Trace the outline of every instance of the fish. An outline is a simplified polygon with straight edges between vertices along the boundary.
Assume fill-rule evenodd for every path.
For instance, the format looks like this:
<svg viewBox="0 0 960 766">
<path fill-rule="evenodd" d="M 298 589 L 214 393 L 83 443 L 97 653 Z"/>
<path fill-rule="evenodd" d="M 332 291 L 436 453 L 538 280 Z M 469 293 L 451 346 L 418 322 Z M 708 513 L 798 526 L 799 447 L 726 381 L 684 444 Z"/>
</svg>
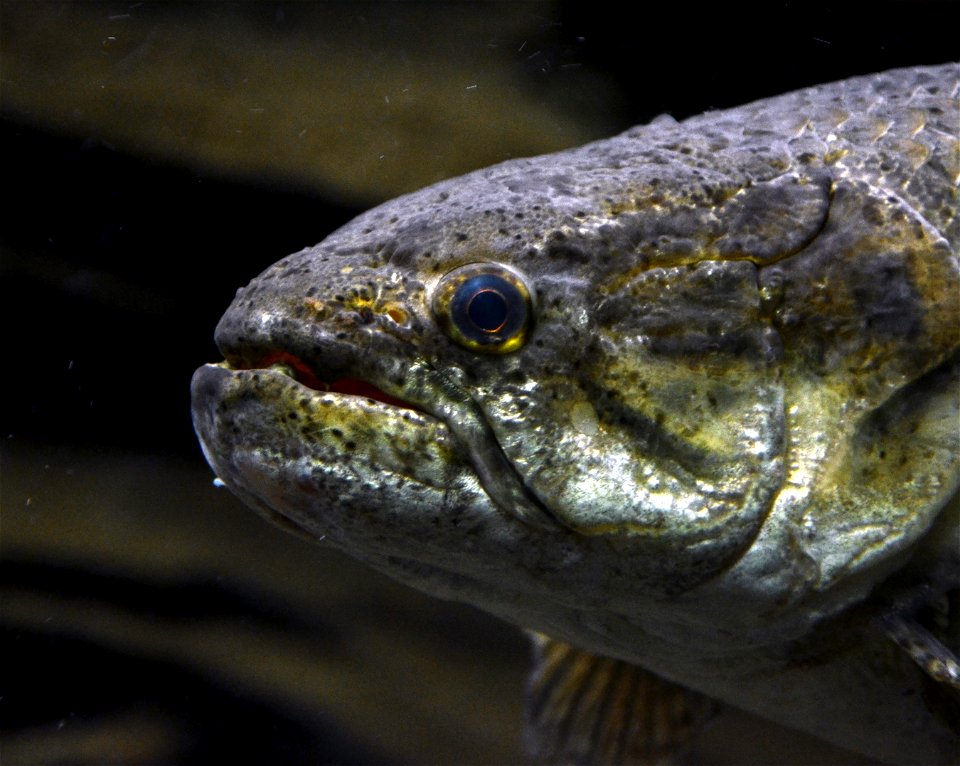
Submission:
<svg viewBox="0 0 960 766">
<path fill-rule="evenodd" d="M 668 116 L 572 150 L 502 163 L 427 187 L 367 211 L 317 244 L 276 262 L 238 292 L 215 330 L 223 362 L 201 366 L 192 379 L 192 417 L 205 456 L 219 480 L 256 512 L 296 534 L 337 548 L 400 581 L 441 598 L 467 602 L 532 632 L 534 665 L 527 691 L 527 744 L 533 760 L 544 763 L 669 763 L 685 757 L 720 705 L 741 708 L 886 763 L 950 763 L 960 754 L 960 363 L 959 66 L 952 63 L 860 76 L 678 121 Z"/>
</svg>

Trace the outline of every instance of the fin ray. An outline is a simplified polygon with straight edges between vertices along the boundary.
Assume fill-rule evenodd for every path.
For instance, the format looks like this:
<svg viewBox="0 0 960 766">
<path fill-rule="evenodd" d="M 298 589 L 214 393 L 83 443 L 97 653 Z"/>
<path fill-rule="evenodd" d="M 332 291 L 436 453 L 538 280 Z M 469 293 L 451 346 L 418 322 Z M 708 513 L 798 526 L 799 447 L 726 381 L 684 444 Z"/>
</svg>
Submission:
<svg viewBox="0 0 960 766">
<path fill-rule="evenodd" d="M 537 763 L 600 764 L 677 764 L 690 749 L 697 733 L 715 710 L 714 703 L 702 695 L 672 683 L 630 663 L 610 658 L 595 656 L 540 634 L 533 634 L 535 665 L 529 682 L 526 730 L 528 747 Z"/>
</svg>

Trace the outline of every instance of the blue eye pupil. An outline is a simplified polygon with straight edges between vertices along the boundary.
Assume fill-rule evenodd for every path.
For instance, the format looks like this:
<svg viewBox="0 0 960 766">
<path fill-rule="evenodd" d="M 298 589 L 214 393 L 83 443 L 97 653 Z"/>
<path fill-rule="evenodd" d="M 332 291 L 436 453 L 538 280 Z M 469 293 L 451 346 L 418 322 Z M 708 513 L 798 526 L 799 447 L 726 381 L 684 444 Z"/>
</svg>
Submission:
<svg viewBox="0 0 960 766">
<path fill-rule="evenodd" d="M 473 351 L 496 353 L 514 351 L 523 344 L 528 326 L 531 320 L 531 304 L 530 293 L 525 283 L 513 272 L 493 264 L 476 263 L 460 267 L 450 272 L 442 278 L 433 297 L 433 311 L 438 321 L 457 342 Z"/>
<path fill-rule="evenodd" d="M 478 291 L 470 300 L 467 307 L 467 315 L 474 326 L 486 333 L 494 333 L 500 330 L 506 322 L 508 314 L 508 307 L 506 298 L 496 290 L 488 288 Z"/>
</svg>

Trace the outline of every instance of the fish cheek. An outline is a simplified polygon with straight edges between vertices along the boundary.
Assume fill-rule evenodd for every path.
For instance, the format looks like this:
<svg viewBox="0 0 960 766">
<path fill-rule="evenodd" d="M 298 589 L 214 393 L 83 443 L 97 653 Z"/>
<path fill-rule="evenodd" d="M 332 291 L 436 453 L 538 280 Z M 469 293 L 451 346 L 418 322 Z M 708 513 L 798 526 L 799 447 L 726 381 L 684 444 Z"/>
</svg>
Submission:
<svg viewBox="0 0 960 766">
<path fill-rule="evenodd" d="M 607 313 L 594 312 L 591 326 L 582 332 L 573 322 L 560 333 L 549 315 L 543 317 L 521 369 L 530 370 L 527 382 L 518 381 L 508 395 L 499 396 L 488 409 L 499 443 L 530 489 L 555 516 L 580 535 L 606 537 L 614 545 L 636 553 L 636 575 L 671 588 L 689 587 L 722 567 L 750 542 L 783 478 L 783 409 L 777 338 L 761 315 L 753 265 L 740 262 L 656 270 L 630 284 L 619 306 L 607 301 Z"/>
</svg>

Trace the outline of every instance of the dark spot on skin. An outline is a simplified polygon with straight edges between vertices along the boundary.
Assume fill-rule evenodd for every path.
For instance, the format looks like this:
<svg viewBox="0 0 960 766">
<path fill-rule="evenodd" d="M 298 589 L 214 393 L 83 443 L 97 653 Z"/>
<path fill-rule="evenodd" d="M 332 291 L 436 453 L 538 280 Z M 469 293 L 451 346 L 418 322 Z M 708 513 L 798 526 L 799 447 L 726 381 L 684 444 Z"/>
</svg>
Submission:
<svg viewBox="0 0 960 766">
<path fill-rule="evenodd" d="M 349 441 L 345 442 L 344 447 L 347 451 L 355 451 L 356 447 L 356 443 L 352 441 Z"/>
<path fill-rule="evenodd" d="M 342 438 L 343 434 L 343 432 L 338 428 L 331 428 L 330 432 L 334 437 L 338 438 Z"/>
<path fill-rule="evenodd" d="M 869 223 L 875 226 L 880 226 L 883 222 L 883 213 L 876 204 L 866 204 L 863 208 L 863 218 Z"/>
<path fill-rule="evenodd" d="M 549 258 L 566 260 L 575 263 L 580 263 L 585 264 L 591 261 L 590 255 L 577 247 L 561 242 L 562 237 L 557 237 L 558 241 L 552 242 L 547 246 L 546 254 Z"/>
<path fill-rule="evenodd" d="M 468 235 L 464 233 L 460 232 L 457 232 L 455 236 L 458 242 L 459 241 L 464 241 L 468 240 Z"/>
</svg>

